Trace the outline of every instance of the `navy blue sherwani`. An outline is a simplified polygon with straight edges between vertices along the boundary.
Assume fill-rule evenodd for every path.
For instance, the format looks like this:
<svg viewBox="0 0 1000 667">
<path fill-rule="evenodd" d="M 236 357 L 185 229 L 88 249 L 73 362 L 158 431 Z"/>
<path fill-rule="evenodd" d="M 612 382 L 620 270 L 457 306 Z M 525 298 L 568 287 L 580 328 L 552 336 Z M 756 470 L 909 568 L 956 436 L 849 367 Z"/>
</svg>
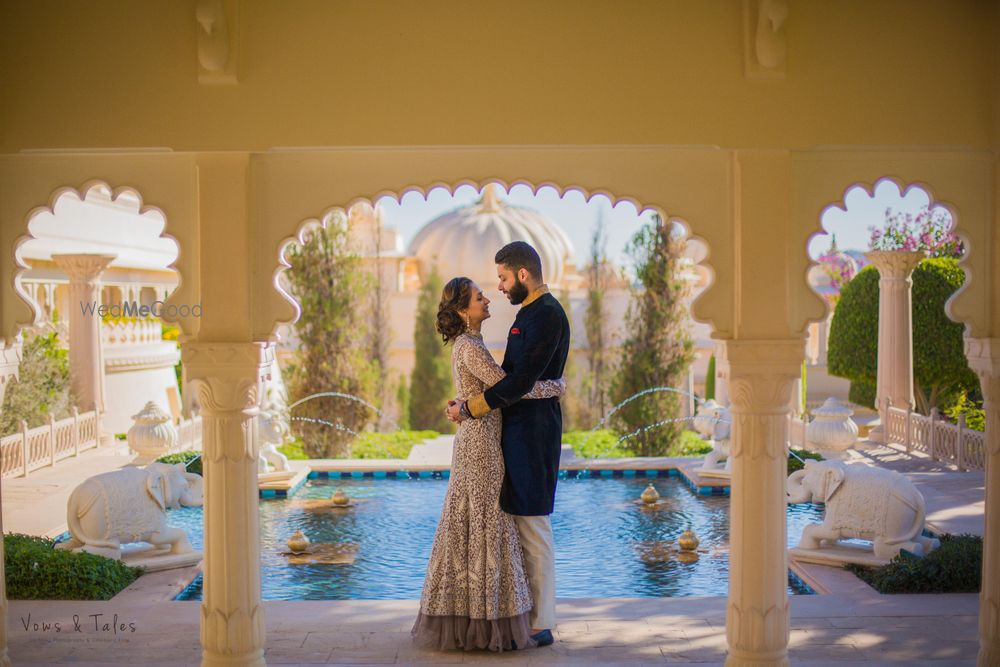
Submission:
<svg viewBox="0 0 1000 667">
<path fill-rule="evenodd" d="M 532 292 L 522 305 L 510 330 L 502 368 L 507 374 L 505 378 L 468 403 L 474 417 L 486 412 L 483 400 L 489 409 L 502 408 L 503 423 L 501 444 L 505 463 L 505 475 L 500 498 L 501 509 L 509 514 L 527 516 L 550 515 L 553 510 L 562 440 L 562 414 L 558 398 L 520 400 L 538 380 L 555 380 L 563 376 L 570 345 L 570 331 L 568 319 L 559 301 L 543 286 Z"/>
</svg>

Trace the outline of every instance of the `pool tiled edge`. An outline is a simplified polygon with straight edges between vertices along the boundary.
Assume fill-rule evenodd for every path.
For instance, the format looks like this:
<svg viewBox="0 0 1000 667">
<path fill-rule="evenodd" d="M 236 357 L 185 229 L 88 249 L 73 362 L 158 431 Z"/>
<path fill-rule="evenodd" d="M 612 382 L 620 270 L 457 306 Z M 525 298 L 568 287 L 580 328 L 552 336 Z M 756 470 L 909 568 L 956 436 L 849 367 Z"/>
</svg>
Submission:
<svg viewBox="0 0 1000 667">
<path fill-rule="evenodd" d="M 730 487 L 726 480 L 712 479 L 706 481 L 693 472 L 694 467 L 700 463 L 700 459 L 673 459 L 661 458 L 644 460 L 632 458 L 619 460 L 611 459 L 597 459 L 585 463 L 577 460 L 562 464 L 559 477 L 566 479 L 599 478 L 649 478 L 680 477 L 691 490 L 701 496 L 730 495 Z M 308 472 L 287 489 L 276 488 L 260 489 L 260 498 L 286 498 L 292 496 L 310 479 L 450 479 L 450 466 L 407 465 L 406 461 L 381 461 L 370 464 L 360 461 L 345 462 L 340 465 L 324 462 L 318 465 L 304 464 Z"/>
</svg>

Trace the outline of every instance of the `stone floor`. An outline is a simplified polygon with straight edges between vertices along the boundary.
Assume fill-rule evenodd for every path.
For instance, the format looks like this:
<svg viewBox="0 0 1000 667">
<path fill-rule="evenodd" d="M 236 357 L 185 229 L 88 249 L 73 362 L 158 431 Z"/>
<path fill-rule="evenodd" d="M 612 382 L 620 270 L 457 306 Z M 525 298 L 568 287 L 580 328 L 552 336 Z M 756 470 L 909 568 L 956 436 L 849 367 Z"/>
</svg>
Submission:
<svg viewBox="0 0 1000 667">
<path fill-rule="evenodd" d="M 78 484 L 88 477 L 123 467 L 136 458 L 123 443 L 117 442 L 113 446 L 87 450 L 81 453 L 79 457 L 60 460 L 55 466 L 41 468 L 30 473 L 28 477 L 16 477 L 2 480 L 2 526 L 5 533 L 20 533 L 50 537 L 55 537 L 66 531 L 66 509 L 69 495 Z"/>
<path fill-rule="evenodd" d="M 721 665 L 725 656 L 725 598 L 685 598 L 681 599 L 622 599 L 560 600 L 554 646 L 504 654 L 424 651 L 414 647 L 408 633 L 419 604 L 415 601 L 269 602 L 265 606 L 267 630 L 266 658 L 269 665 L 344 664 L 430 664 L 485 663 L 516 665 L 629 665 L 675 663 Z M 861 601 L 837 595 L 794 597 L 789 652 L 792 665 L 852 667 L 862 665 L 890 665 L 958 667 L 975 665 L 978 599 L 973 595 L 875 597 Z M 173 602 L 141 606 L 115 602 L 16 602 L 11 602 L 8 629 L 10 652 L 13 665 L 198 665 L 199 603 Z M 36 625 L 60 623 L 61 632 Z M 118 634 L 110 628 L 117 613 Z M 79 619 L 80 631 L 73 626 L 74 613 Z"/>
<path fill-rule="evenodd" d="M 470 662 L 567 665 L 588 664 L 617 665 L 676 663 L 721 665 L 725 654 L 725 598 L 561 600 L 554 647 L 502 654 L 421 651 L 412 646 L 408 632 L 419 603 L 413 601 L 266 602 L 266 660 L 271 665 L 343 664 L 449 664 Z M 863 665 L 954 666 L 975 665 L 978 601 L 975 595 L 881 596 L 841 569 L 813 566 L 815 577 L 832 594 L 792 597 L 790 656 L 793 665 L 850 667 Z M 195 665 L 199 663 L 199 603 L 171 601 L 175 590 L 197 572 L 193 569 L 150 574 L 109 602 L 10 601 L 8 621 L 10 655 L 14 665 Z M 960 473 L 940 463 L 898 448 L 861 443 L 851 455 L 855 462 L 889 467 L 908 475 L 926 496 L 929 525 L 938 532 L 982 534 L 983 473 Z M 65 531 L 65 500 L 81 478 L 123 466 L 132 458 L 121 448 L 90 452 L 24 478 L 3 480 L 3 530 L 50 536 Z M 437 442 L 417 453 L 424 465 L 438 465 L 451 457 L 445 442 Z"/>
</svg>

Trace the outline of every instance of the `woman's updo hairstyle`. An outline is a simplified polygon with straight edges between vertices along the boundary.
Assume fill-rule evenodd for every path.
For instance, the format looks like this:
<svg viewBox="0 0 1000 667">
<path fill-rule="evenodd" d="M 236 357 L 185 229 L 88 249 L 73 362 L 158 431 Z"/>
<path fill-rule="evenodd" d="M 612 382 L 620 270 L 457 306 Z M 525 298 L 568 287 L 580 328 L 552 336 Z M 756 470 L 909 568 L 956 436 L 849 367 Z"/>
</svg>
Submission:
<svg viewBox="0 0 1000 667">
<path fill-rule="evenodd" d="M 465 320 L 459 312 L 468 308 L 470 303 L 472 279 L 465 277 L 457 277 L 452 279 L 444 286 L 436 318 L 436 331 L 442 335 L 445 344 L 454 340 L 460 335 L 465 332 L 467 328 Z"/>
</svg>

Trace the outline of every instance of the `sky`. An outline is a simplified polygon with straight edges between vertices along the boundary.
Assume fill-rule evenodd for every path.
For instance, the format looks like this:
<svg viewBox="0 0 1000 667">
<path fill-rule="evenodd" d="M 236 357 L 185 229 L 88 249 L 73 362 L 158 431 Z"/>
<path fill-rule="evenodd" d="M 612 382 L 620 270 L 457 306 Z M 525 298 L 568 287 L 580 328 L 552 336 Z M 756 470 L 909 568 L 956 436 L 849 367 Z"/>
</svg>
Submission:
<svg viewBox="0 0 1000 667">
<path fill-rule="evenodd" d="M 596 196 L 588 203 L 580 192 L 572 191 L 561 199 L 554 188 L 542 187 L 535 196 L 528 186 L 516 185 L 506 195 L 498 188 L 501 199 L 515 205 L 528 207 L 543 213 L 566 232 L 574 244 L 579 264 L 583 264 L 589 255 L 591 240 L 599 215 L 603 214 L 606 224 L 609 258 L 620 266 L 629 267 L 625 247 L 632 235 L 652 217 L 651 210 L 640 215 L 631 204 L 623 202 L 612 208 L 610 200 L 603 196 Z M 821 217 L 823 229 L 829 234 L 835 234 L 839 249 L 868 250 L 869 226 L 883 224 L 887 207 L 914 214 L 929 204 L 929 196 L 923 189 L 912 187 L 902 194 L 893 182 L 883 181 L 876 186 L 873 198 L 861 186 L 850 189 L 841 205 L 829 207 Z M 379 201 L 385 212 L 385 224 L 398 230 L 407 245 L 423 225 L 444 213 L 476 202 L 481 195 L 471 186 L 460 186 L 453 197 L 444 187 L 432 190 L 426 200 L 420 193 L 412 192 L 405 195 L 400 203 L 388 196 Z M 830 246 L 830 236 L 819 233 L 809 241 L 809 254 L 814 260 Z M 695 234 L 697 230 L 696 221 L 691 221 Z"/>
</svg>

